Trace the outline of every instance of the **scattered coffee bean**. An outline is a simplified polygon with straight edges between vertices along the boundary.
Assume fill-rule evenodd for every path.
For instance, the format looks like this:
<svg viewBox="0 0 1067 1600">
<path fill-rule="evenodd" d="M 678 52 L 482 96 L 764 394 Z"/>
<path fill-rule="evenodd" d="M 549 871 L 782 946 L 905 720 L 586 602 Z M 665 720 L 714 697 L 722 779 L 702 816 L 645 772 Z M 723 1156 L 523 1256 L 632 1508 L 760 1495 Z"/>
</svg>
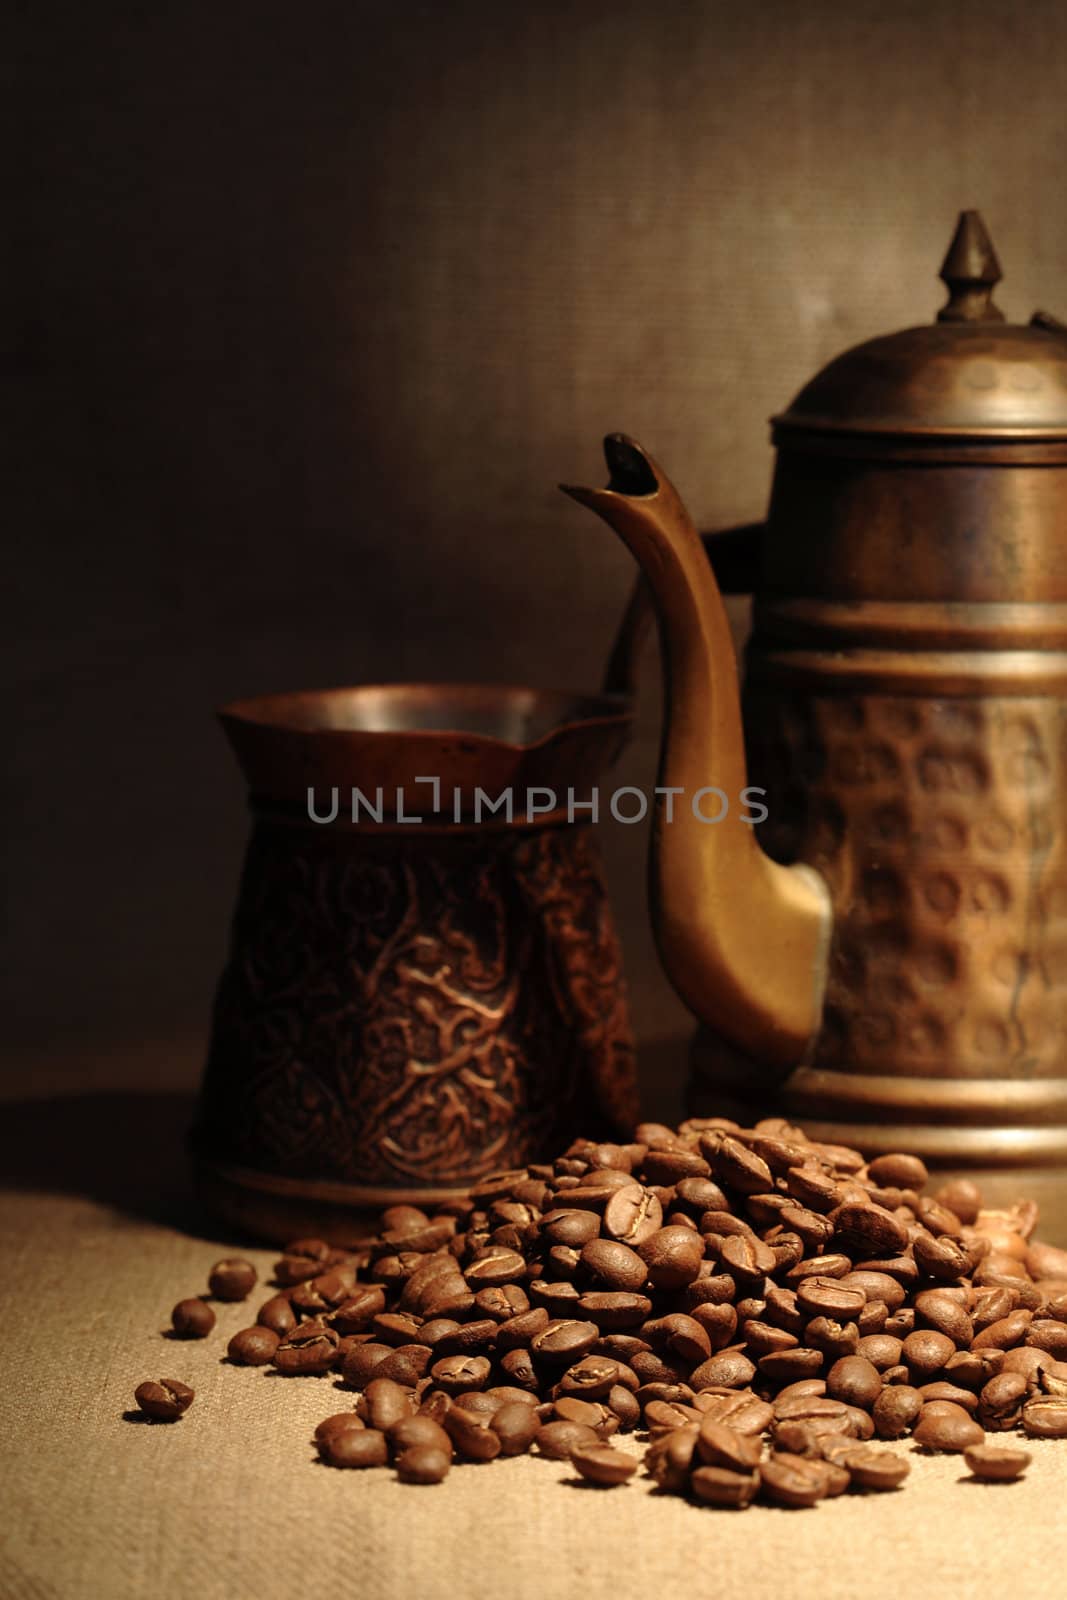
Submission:
<svg viewBox="0 0 1067 1600">
<path fill-rule="evenodd" d="M 274 1359 L 280 1340 L 278 1334 L 264 1326 L 256 1325 L 238 1331 L 229 1341 L 227 1351 L 230 1360 L 237 1364 L 256 1367 L 270 1364 Z"/>
<path fill-rule="evenodd" d="M 238 1258 L 230 1258 L 218 1262 L 213 1266 L 209 1274 L 208 1284 L 210 1293 L 219 1300 L 230 1302 L 242 1300 L 250 1294 L 257 1281 L 256 1268 L 248 1261 Z"/>
<path fill-rule="evenodd" d="M 760 1476 L 759 1472 L 742 1473 L 719 1467 L 699 1466 L 692 1471 L 689 1482 L 692 1491 L 697 1498 L 716 1507 L 743 1508 L 750 1504 L 760 1486 Z"/>
<path fill-rule="evenodd" d="M 924 1449 L 935 1452 L 961 1452 L 970 1446 L 983 1443 L 985 1437 L 983 1429 L 964 1409 L 949 1402 L 934 1401 L 924 1405 L 919 1421 L 913 1432 L 914 1441 Z"/>
<path fill-rule="evenodd" d="M 216 1325 L 215 1313 L 205 1301 L 199 1298 L 188 1298 L 180 1301 L 172 1308 L 171 1319 L 173 1331 L 181 1338 L 205 1338 Z"/>
<path fill-rule="evenodd" d="M 437 1484 L 443 1482 L 451 1468 L 452 1461 L 451 1450 L 446 1451 L 434 1445 L 416 1444 L 401 1452 L 396 1459 L 396 1472 L 400 1481 L 411 1484 Z"/>
<path fill-rule="evenodd" d="M 1030 1453 L 1020 1448 L 1008 1448 L 985 1445 L 973 1445 L 964 1450 L 964 1460 L 974 1476 L 989 1481 L 1014 1481 L 1022 1475 L 1032 1459 Z"/>
<path fill-rule="evenodd" d="M 601 1487 L 610 1487 L 626 1483 L 635 1473 L 639 1464 L 637 1459 L 610 1445 L 597 1444 L 592 1446 L 580 1445 L 572 1449 L 570 1457 L 572 1464 L 584 1479 Z"/>
<path fill-rule="evenodd" d="M 857 1447 L 846 1453 L 842 1458 L 842 1465 L 847 1469 L 852 1483 L 862 1489 L 883 1491 L 897 1488 L 910 1473 L 910 1464 L 905 1458 L 884 1450 L 868 1447 Z"/>
<path fill-rule="evenodd" d="M 388 1461 L 388 1451 L 385 1435 L 380 1431 L 366 1428 L 360 1429 L 350 1427 L 330 1431 L 320 1442 L 320 1458 L 330 1466 L 338 1468 L 366 1468 L 386 1465 Z"/>
<path fill-rule="evenodd" d="M 140 1410 L 154 1419 L 171 1422 L 178 1420 L 188 1409 L 194 1398 L 194 1390 L 176 1379 L 161 1379 L 157 1381 L 147 1381 L 138 1386 L 135 1392 L 135 1399 Z"/>
</svg>

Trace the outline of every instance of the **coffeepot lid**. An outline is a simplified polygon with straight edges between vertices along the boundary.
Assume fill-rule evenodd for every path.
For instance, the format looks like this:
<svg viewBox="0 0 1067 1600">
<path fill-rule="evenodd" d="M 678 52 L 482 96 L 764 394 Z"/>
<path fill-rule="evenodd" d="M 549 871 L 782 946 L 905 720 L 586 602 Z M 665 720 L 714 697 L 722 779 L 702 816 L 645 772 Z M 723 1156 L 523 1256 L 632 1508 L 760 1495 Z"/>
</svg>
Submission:
<svg viewBox="0 0 1067 1600">
<path fill-rule="evenodd" d="M 977 211 L 963 211 L 940 272 L 950 296 L 933 324 L 910 328 L 858 344 L 829 363 L 798 394 L 786 412 L 773 418 L 776 442 L 787 446 L 799 433 L 947 438 L 1067 439 L 1067 324 L 1044 312 L 1036 312 L 1028 325 L 1008 323 L 991 297 L 1002 273 L 989 235 Z"/>
</svg>

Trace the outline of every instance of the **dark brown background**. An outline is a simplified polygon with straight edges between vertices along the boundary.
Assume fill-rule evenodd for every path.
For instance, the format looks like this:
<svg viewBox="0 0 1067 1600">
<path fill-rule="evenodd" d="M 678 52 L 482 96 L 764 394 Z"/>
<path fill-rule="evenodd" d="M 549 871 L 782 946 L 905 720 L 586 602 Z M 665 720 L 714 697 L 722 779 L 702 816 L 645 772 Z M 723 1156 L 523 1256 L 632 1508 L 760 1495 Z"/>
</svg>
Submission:
<svg viewBox="0 0 1067 1600">
<path fill-rule="evenodd" d="M 771 465 L 765 421 L 823 361 L 856 339 L 932 316 L 941 295 L 934 273 L 960 207 L 982 208 L 1007 271 L 1001 302 L 1021 320 L 1038 304 L 1067 313 L 1067 13 L 1060 3 L 749 3 L 375 3 L 37 4 L 23 8 L 18 55 L 13 317 L 6 321 L 3 376 L 18 450 L 8 533 L 6 876 L 9 904 L 4 1012 L 15 1093 L 90 1086 L 184 1088 L 195 1080 L 244 838 L 243 796 L 210 710 L 237 694 L 376 678 L 471 676 L 593 686 L 632 575 L 626 552 L 552 486 L 600 475 L 599 435 L 623 426 L 665 462 L 704 527 L 761 514 Z M 643 1040 L 680 1040 L 685 1020 L 656 969 L 643 924 L 641 829 L 605 829 Z M 625 778 L 652 782 L 657 707 L 651 685 Z"/>
</svg>

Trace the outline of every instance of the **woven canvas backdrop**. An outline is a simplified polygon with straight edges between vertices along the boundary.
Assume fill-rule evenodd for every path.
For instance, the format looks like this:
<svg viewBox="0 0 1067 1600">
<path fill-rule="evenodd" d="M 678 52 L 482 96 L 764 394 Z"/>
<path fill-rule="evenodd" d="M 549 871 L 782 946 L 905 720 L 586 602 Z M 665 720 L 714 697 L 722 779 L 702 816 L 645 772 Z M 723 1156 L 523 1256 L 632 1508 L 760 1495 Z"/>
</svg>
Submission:
<svg viewBox="0 0 1067 1600">
<path fill-rule="evenodd" d="M 17 113 L 11 245 L 15 276 L 2 353 L 18 472 L 8 528 L 5 1024 L 18 1044 L 10 1089 L 194 1083 L 246 829 L 241 792 L 210 711 L 235 695 L 372 678 L 469 677 L 594 686 L 633 573 L 626 551 L 553 485 L 599 477 L 601 434 L 626 428 L 658 454 L 706 528 L 762 514 L 771 466 L 766 420 L 823 361 L 859 338 L 932 317 L 942 295 L 935 273 L 960 207 L 982 209 L 1006 268 L 1001 303 L 1023 321 L 1037 304 L 1067 316 L 1067 12 L 1052 0 L 1015 7 L 975 0 L 755 0 L 492 3 L 488 0 L 321 0 L 300 10 L 268 0 L 145 6 L 51 0 L 23 10 L 11 104 Z M 657 970 L 644 924 L 642 828 L 604 828 L 642 1038 L 681 1039 L 686 1021 Z M 639 737 L 619 781 L 652 782 L 657 710 L 652 655 Z"/>
</svg>

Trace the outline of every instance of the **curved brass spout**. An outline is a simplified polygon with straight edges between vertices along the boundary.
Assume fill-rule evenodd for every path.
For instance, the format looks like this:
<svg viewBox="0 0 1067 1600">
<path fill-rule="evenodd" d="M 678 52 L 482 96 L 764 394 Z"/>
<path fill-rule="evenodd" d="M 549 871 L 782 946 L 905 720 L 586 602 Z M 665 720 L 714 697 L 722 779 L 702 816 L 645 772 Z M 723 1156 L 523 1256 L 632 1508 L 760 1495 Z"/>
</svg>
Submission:
<svg viewBox="0 0 1067 1600">
<path fill-rule="evenodd" d="M 636 442 L 620 434 L 604 440 L 611 482 L 605 491 L 563 486 L 566 493 L 595 511 L 620 535 L 642 567 L 653 596 L 659 622 L 664 663 L 664 724 L 659 773 L 660 790 L 655 808 L 650 865 L 652 916 L 660 957 L 677 992 L 696 1016 L 750 1055 L 782 1067 L 802 1060 L 820 1023 L 831 925 L 830 897 L 822 879 L 809 867 L 774 864 L 758 845 L 742 797 L 747 781 L 735 656 L 727 617 L 701 541 L 672 483 Z M 711 820 L 723 806 L 712 785 L 726 796 L 730 807 L 720 822 Z"/>
</svg>

